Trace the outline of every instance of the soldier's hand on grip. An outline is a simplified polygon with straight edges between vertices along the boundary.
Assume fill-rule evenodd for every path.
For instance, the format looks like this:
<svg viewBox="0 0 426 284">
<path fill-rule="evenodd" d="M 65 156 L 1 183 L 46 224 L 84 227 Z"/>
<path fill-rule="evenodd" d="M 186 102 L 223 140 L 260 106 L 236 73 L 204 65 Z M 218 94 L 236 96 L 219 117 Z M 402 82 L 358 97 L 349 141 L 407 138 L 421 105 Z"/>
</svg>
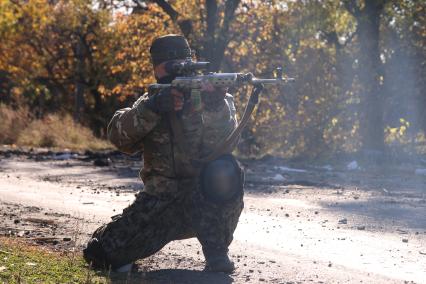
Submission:
<svg viewBox="0 0 426 284">
<path fill-rule="evenodd" d="M 215 87 L 209 82 L 207 81 L 202 83 L 201 92 L 202 90 L 202 99 L 205 105 L 213 106 L 213 107 L 223 102 L 224 98 L 226 94 L 226 88 L 221 88 Z"/>
<path fill-rule="evenodd" d="M 173 111 L 178 111 L 182 110 L 184 102 L 184 97 L 182 93 L 178 90 L 174 88 L 169 87 L 162 90 L 157 94 L 153 95 L 148 99 L 146 103 L 146 107 L 153 111 L 157 113 L 163 113 Z"/>
</svg>

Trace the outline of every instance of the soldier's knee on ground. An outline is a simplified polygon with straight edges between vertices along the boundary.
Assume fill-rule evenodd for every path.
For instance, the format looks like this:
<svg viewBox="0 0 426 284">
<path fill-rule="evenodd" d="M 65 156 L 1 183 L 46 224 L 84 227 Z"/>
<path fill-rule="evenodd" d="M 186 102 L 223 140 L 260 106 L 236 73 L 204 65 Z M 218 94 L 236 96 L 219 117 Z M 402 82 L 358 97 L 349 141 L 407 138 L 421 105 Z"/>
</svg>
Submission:
<svg viewBox="0 0 426 284">
<path fill-rule="evenodd" d="M 203 196 L 207 201 L 218 203 L 229 202 L 234 200 L 240 196 L 243 192 L 244 176 L 243 171 L 236 160 L 232 155 L 225 155 L 209 163 L 202 170 L 200 178 L 200 189 Z"/>
</svg>

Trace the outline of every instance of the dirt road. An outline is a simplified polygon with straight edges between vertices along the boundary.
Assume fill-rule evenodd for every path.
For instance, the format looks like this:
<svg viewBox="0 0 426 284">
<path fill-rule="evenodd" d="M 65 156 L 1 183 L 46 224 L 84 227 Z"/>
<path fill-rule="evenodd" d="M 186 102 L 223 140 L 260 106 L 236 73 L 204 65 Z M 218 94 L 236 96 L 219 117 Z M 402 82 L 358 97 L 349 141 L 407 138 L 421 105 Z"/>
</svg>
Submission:
<svg viewBox="0 0 426 284">
<path fill-rule="evenodd" d="M 156 255 L 138 262 L 139 275 L 149 283 L 383 283 L 426 283 L 426 176 L 416 175 L 413 169 L 401 169 L 372 172 L 359 170 L 349 171 L 334 170 L 329 167 L 322 168 L 294 169 L 276 161 L 272 162 L 246 162 L 247 184 L 245 207 L 230 250 L 238 268 L 233 275 L 206 273 L 201 272 L 204 264 L 200 246 L 195 239 L 173 242 Z M 17 235 L 61 249 L 70 249 L 76 244 L 78 250 L 96 227 L 118 213 L 133 200 L 135 192 L 144 187 L 136 176 L 140 161 L 129 159 L 96 162 L 104 167 L 94 166 L 93 160 L 71 155 L 40 156 L 7 154 L 0 157 L 0 234 Z"/>
</svg>

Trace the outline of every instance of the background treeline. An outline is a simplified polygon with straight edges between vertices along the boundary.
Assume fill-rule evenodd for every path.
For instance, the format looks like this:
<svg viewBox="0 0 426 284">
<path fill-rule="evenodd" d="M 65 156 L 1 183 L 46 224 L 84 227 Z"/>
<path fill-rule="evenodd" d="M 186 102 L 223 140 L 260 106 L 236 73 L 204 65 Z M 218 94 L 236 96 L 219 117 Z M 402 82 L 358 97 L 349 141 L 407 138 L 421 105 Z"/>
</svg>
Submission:
<svg viewBox="0 0 426 284">
<path fill-rule="evenodd" d="M 43 125 L 59 119 L 51 117 L 53 113 L 91 128 L 98 137 L 104 137 L 107 122 L 117 108 L 130 105 L 137 95 L 141 94 L 153 79 L 148 50 L 153 38 L 168 33 L 180 33 L 187 36 L 198 57 L 212 62 L 212 71 L 252 72 L 260 77 L 272 76 L 275 67 L 283 66 L 286 74 L 297 79 L 296 84 L 266 91 L 255 113 L 253 122 L 243 135 L 239 150 L 242 155 L 257 156 L 268 154 L 306 158 L 358 152 L 370 157 L 379 156 L 383 153 L 396 155 L 403 153 L 411 155 L 424 154 L 426 150 L 426 71 L 426 1 L 417 0 L 336 0 L 272 1 L 209 0 L 171 1 L 61 0 L 0 0 L 0 101 L 8 107 L 2 106 L 3 122 L 6 116 L 15 131 L 28 127 L 32 119 L 40 119 Z M 0 131 L 0 141 L 30 143 L 35 140 L 15 133 L 14 138 L 5 139 L 7 129 Z M 247 98 L 245 90 L 240 90 L 236 95 L 240 113 Z M 67 123 L 57 131 L 67 132 Z M 27 117 L 23 121 L 17 122 L 21 116 Z M 21 112 L 13 116 L 10 111 Z"/>
</svg>

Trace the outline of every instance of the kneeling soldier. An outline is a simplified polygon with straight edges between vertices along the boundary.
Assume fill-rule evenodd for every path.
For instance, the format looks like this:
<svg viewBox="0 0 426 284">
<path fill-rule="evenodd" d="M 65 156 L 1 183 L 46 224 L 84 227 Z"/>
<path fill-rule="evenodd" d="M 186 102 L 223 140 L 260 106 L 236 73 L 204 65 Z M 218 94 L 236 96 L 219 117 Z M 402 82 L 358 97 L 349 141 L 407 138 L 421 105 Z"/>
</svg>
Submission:
<svg viewBox="0 0 426 284">
<path fill-rule="evenodd" d="M 117 271 L 127 271 L 134 261 L 150 256 L 158 251 L 171 241 L 195 237 L 200 241 L 206 261 L 206 270 L 211 271 L 230 272 L 234 271 L 234 265 L 228 256 L 228 250 L 243 207 L 243 173 L 238 163 L 230 153 L 197 168 L 190 162 L 206 156 L 235 129 L 237 124 L 233 97 L 224 90 L 206 86 L 201 93 L 201 104 L 183 91 L 173 88 L 165 89 L 155 94 L 145 94 L 136 101 L 132 107 L 118 110 L 113 117 L 108 127 L 108 135 L 110 140 L 120 151 L 131 154 L 143 150 L 144 166 L 140 174 L 145 187 L 137 196 L 135 201 L 109 223 L 100 227 L 95 231 L 84 252 L 84 259 L 95 268 L 111 268 Z M 158 83 L 170 83 L 174 78 L 173 74 L 168 74 L 165 67 L 168 62 L 183 60 L 191 56 L 191 51 L 185 38 L 178 35 L 168 35 L 156 39 L 152 44 L 150 51 L 156 79 Z M 175 114 L 181 127 L 177 129 L 172 126 L 171 114 Z"/>
</svg>

